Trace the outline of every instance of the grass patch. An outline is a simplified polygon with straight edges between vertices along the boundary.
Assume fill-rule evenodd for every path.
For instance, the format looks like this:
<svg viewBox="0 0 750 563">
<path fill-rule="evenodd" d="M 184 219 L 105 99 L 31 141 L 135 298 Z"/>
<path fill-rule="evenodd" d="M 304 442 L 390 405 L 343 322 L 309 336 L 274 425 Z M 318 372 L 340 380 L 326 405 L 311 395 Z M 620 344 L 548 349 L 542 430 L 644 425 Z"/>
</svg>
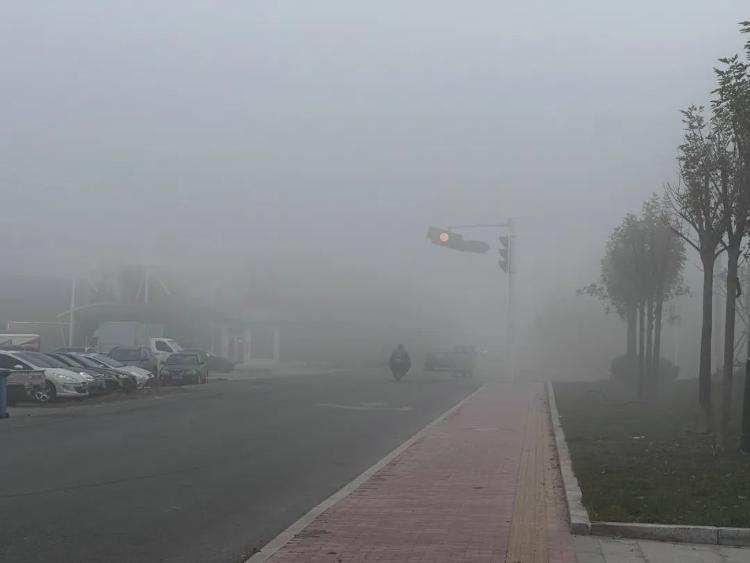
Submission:
<svg viewBox="0 0 750 563">
<path fill-rule="evenodd" d="M 750 456 L 736 452 L 741 391 L 745 381 L 735 381 L 732 446 L 731 451 L 716 452 L 714 436 L 700 432 L 700 412 L 697 406 L 697 381 L 677 381 L 663 389 L 660 401 L 636 402 L 633 392 L 614 382 L 558 383 L 554 385 L 557 403 L 573 463 L 583 494 L 583 502 L 592 521 L 608 521 L 750 527 Z M 718 397 L 721 390 L 715 387 L 713 396 Z"/>
</svg>

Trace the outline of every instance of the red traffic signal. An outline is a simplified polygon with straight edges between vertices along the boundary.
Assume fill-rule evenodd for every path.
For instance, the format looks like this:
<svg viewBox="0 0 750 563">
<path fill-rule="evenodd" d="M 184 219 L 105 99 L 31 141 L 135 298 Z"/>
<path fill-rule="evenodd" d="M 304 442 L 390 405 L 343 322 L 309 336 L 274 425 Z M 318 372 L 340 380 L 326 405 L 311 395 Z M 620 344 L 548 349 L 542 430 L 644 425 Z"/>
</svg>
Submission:
<svg viewBox="0 0 750 563">
<path fill-rule="evenodd" d="M 455 250 L 464 252 L 483 253 L 487 252 L 490 248 L 487 242 L 470 240 L 465 240 L 462 235 L 458 234 L 447 229 L 442 229 L 434 227 L 428 227 L 427 237 L 434 244 Z"/>
</svg>

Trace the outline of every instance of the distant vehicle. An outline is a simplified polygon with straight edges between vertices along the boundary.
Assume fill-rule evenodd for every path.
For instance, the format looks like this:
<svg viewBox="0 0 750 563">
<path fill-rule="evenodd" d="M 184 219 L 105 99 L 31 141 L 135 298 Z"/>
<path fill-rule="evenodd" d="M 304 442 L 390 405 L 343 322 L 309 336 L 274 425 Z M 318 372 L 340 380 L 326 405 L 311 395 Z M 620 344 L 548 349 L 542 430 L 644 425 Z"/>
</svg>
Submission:
<svg viewBox="0 0 750 563">
<path fill-rule="evenodd" d="M 135 387 L 135 379 L 131 376 L 120 373 L 110 368 L 102 367 L 88 358 L 75 353 L 65 352 L 47 353 L 48 356 L 52 357 L 73 368 L 78 369 L 90 375 L 104 384 L 104 390 L 109 391 L 128 389 Z"/>
<path fill-rule="evenodd" d="M 145 370 L 155 375 L 158 373 L 158 362 L 156 357 L 149 347 L 143 346 L 130 347 L 122 346 L 115 346 L 107 355 L 123 364 L 127 366 L 135 366 Z"/>
<path fill-rule="evenodd" d="M 22 350 L 18 351 L 1 350 L 0 355 L 0 368 L 15 370 L 25 370 L 42 371 L 45 375 L 43 384 L 39 387 L 35 387 L 33 391 L 33 397 L 36 401 L 44 403 L 63 397 L 86 397 L 89 393 L 89 387 L 95 380 L 90 376 L 66 367 L 38 352 Z"/>
<path fill-rule="evenodd" d="M 208 377 L 208 365 L 204 358 L 199 354 L 191 352 L 179 352 L 170 355 L 163 363 L 159 373 L 165 383 L 207 383 Z"/>
<path fill-rule="evenodd" d="M 119 381 L 116 380 L 112 381 L 112 377 L 108 375 L 88 368 L 80 363 L 72 361 L 67 357 L 61 354 L 49 353 L 43 355 L 52 360 L 53 364 L 87 375 L 94 379 L 94 382 L 90 383 L 89 388 L 89 394 L 98 394 L 108 392 L 119 386 Z"/>
<path fill-rule="evenodd" d="M 173 339 L 164 337 L 150 337 L 157 329 L 152 325 L 130 321 L 107 322 L 100 324 L 96 331 L 97 345 L 98 352 L 108 352 L 117 347 L 133 348 L 146 346 L 155 357 L 159 366 L 169 354 L 182 351 L 180 344 Z M 162 327 L 158 327 L 159 333 Z"/>
<path fill-rule="evenodd" d="M 33 393 L 35 388 L 40 388 L 44 385 L 45 375 L 43 371 L 17 370 L 9 370 L 10 374 L 7 379 L 7 404 L 12 406 L 20 402 L 29 401 L 33 400 Z"/>
<path fill-rule="evenodd" d="M 34 351 L 39 351 L 41 344 L 41 337 L 37 334 L 0 334 L 0 349 L 8 349 L 12 348 L 17 349 L 22 349 Z"/>
<path fill-rule="evenodd" d="M 400 344 L 392 353 L 389 360 L 389 368 L 395 380 L 399 381 L 408 373 L 411 368 L 411 359 L 405 348 Z"/>
<path fill-rule="evenodd" d="M 475 369 L 478 352 L 474 347 L 468 346 L 457 346 L 448 350 L 439 350 L 428 354 L 425 360 L 424 367 L 425 371 L 441 371 L 450 372 L 464 377 L 473 375 Z"/>
<path fill-rule="evenodd" d="M 182 346 L 174 340 L 169 338 L 150 338 L 150 349 L 156 358 L 159 365 L 160 365 L 172 354 L 183 351 Z"/>
<path fill-rule="evenodd" d="M 204 360 L 207 364 L 208 371 L 223 373 L 234 371 L 236 364 L 227 358 L 213 354 L 213 353 L 198 349 L 191 349 L 182 350 L 185 352 L 195 353 L 201 355 Z"/>
<path fill-rule="evenodd" d="M 142 388 L 154 379 L 154 374 L 135 366 L 127 366 L 116 360 L 106 355 L 98 353 L 81 355 L 92 360 L 100 366 L 114 369 L 119 372 L 133 377 L 137 388 Z"/>
</svg>

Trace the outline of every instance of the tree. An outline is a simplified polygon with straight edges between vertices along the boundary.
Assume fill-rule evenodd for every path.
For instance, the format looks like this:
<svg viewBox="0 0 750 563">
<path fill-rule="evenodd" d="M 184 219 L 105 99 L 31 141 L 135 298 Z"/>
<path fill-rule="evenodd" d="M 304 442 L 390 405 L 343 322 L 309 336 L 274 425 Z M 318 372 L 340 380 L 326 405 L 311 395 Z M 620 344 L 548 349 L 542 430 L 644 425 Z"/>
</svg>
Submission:
<svg viewBox="0 0 750 563">
<path fill-rule="evenodd" d="M 628 360 L 628 369 L 634 377 L 640 363 L 637 359 L 644 357 L 638 344 L 638 324 L 641 299 L 636 268 L 636 258 L 639 253 L 639 238 L 636 233 L 638 226 L 638 218 L 632 214 L 628 214 L 610 236 L 605 248 L 605 253 L 601 263 L 600 281 L 584 288 L 578 293 L 594 296 L 604 302 L 607 312 L 615 311 L 627 324 L 626 356 Z"/>
<path fill-rule="evenodd" d="M 703 269 L 701 340 L 699 362 L 699 403 L 704 412 L 706 431 L 713 429 L 711 402 L 711 353 L 714 269 L 716 258 L 724 251 L 720 244 L 725 231 L 726 220 L 723 206 L 716 188 L 716 173 L 715 150 L 716 134 L 706 122 L 701 107 L 691 106 L 682 112 L 685 134 L 683 143 L 679 147 L 678 158 L 680 177 L 676 184 L 667 184 L 665 189 L 667 198 L 679 222 L 673 231 L 698 252 Z"/>
<path fill-rule="evenodd" d="M 673 215 L 667 200 L 655 195 L 643 205 L 643 224 L 648 236 L 647 253 L 650 270 L 645 280 L 649 309 L 648 322 L 653 343 L 651 347 L 647 371 L 654 393 L 658 393 L 659 376 L 664 304 L 673 298 L 686 292 L 682 276 L 685 260 L 685 243 L 675 234 Z"/>
<path fill-rule="evenodd" d="M 578 292 L 597 297 L 605 302 L 608 310 L 614 309 L 628 324 L 626 353 L 628 370 L 636 383 L 638 398 L 644 398 L 647 379 L 655 392 L 660 377 L 662 317 L 664 303 L 682 292 L 682 270 L 685 258 L 684 243 L 673 233 L 670 209 L 665 201 L 655 196 L 643 204 L 642 218 L 632 214 L 627 214 L 609 237 L 601 263 L 600 281 L 584 288 Z"/>
<path fill-rule="evenodd" d="M 745 44 L 745 56 L 734 55 L 720 60 L 722 68 L 716 69 L 717 83 L 712 104 L 718 139 L 716 160 L 720 171 L 720 186 L 725 213 L 728 219 L 725 224 L 726 238 L 725 245 L 728 255 L 725 340 L 722 403 L 719 431 L 720 445 L 726 445 L 732 393 L 732 378 L 734 367 L 734 343 L 735 301 L 739 293 L 738 264 L 744 238 L 747 233 L 750 194 L 750 40 Z M 742 33 L 750 33 L 750 22 L 741 22 Z M 750 437 L 747 444 L 741 445 L 742 449 L 750 449 Z"/>
</svg>

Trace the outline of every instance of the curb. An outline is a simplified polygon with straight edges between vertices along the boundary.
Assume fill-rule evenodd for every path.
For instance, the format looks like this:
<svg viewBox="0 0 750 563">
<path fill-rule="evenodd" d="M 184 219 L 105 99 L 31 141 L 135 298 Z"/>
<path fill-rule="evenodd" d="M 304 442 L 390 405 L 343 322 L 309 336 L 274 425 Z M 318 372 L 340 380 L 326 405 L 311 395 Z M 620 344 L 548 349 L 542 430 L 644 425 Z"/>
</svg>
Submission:
<svg viewBox="0 0 750 563">
<path fill-rule="evenodd" d="M 552 384 L 547 380 L 547 395 L 555 442 L 569 516 L 571 533 L 578 535 L 587 535 L 672 542 L 741 547 L 750 546 L 750 528 L 736 528 L 707 526 L 673 525 L 638 523 L 590 521 L 586 510 L 582 503 L 582 494 L 573 470 L 570 455 L 561 425 Z"/>
<path fill-rule="evenodd" d="M 563 485 L 571 532 L 580 535 L 588 535 L 593 532 L 588 513 L 582 503 L 582 492 L 572 467 L 572 463 L 561 424 L 551 381 L 547 381 L 546 386 L 549 408 L 549 412 L 552 425 L 555 444 Z"/>
<path fill-rule="evenodd" d="M 339 490 L 310 510 L 269 542 L 257 552 L 246 559 L 243 563 L 261 563 L 266 561 L 270 558 L 303 530 L 321 514 L 348 496 L 358 488 L 424 436 L 433 428 L 457 411 L 465 404 L 486 387 L 485 383 L 452 407 L 447 410 L 381 459 Z"/>
<path fill-rule="evenodd" d="M 633 539 L 654 540 L 678 543 L 685 543 L 745 547 L 750 546 L 750 528 L 736 528 L 705 526 L 675 525 L 636 523 L 606 522 L 591 522 L 591 535 Z"/>
</svg>

